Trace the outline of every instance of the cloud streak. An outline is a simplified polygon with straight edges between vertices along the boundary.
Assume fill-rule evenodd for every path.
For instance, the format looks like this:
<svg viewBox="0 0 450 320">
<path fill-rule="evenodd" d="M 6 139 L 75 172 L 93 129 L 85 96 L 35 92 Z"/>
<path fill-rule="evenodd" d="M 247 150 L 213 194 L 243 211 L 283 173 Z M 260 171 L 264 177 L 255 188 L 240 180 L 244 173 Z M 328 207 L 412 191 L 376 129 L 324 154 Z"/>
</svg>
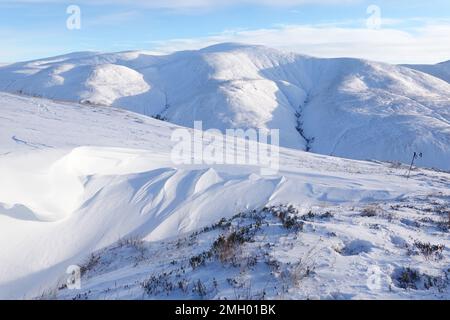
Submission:
<svg viewBox="0 0 450 320">
<path fill-rule="evenodd" d="M 264 29 L 237 31 L 229 31 L 219 34 L 206 37 L 185 39 L 174 39 L 162 42 L 153 42 L 154 49 L 161 52 L 167 53 L 181 50 L 196 49 L 223 42 L 238 42 L 265 45 L 276 48 L 319 57 L 352 57 L 394 63 L 435 63 L 450 59 L 450 43 L 447 38 L 450 33 L 450 23 L 435 25 L 426 25 L 408 30 L 400 30 L 388 28 L 377 30 L 373 30 L 365 28 L 349 28 L 328 26 L 288 25 Z"/>
</svg>

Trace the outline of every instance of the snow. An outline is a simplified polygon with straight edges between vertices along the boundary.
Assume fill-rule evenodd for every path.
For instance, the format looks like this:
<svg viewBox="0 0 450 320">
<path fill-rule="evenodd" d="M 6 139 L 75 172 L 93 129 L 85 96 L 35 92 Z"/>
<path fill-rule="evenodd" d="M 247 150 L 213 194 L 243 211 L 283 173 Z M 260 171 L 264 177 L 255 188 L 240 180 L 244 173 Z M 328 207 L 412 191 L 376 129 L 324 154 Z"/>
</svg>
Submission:
<svg viewBox="0 0 450 320">
<path fill-rule="evenodd" d="M 165 56 L 154 56 L 144 51 L 113 53 L 99 53 L 85 52 L 0 67 L 0 90 L 76 102 L 113 106 L 164 119 L 181 126 L 192 127 L 195 120 L 202 120 L 204 129 L 216 128 L 223 131 L 229 128 L 281 129 L 280 141 L 282 146 L 322 154 L 362 160 L 371 159 L 409 163 L 414 152 L 422 152 L 424 156 L 417 164 L 450 171 L 450 86 L 448 79 L 435 72 L 422 73 L 407 67 L 356 59 L 322 59 L 284 52 L 261 46 L 227 43 L 195 51 L 184 51 Z M 445 74 L 447 63 L 435 66 Z"/>
<path fill-rule="evenodd" d="M 99 264 L 103 269 L 84 274 L 82 291 L 56 290 L 59 298 L 71 298 L 79 294 L 87 298 L 143 298 L 162 297 L 150 291 L 145 293 L 139 283 L 149 276 L 171 268 L 170 261 L 174 259 L 187 266 L 191 257 L 210 247 L 218 235 L 217 230 L 204 233 L 192 244 L 184 238 L 224 218 L 229 219 L 240 212 L 262 211 L 264 207 L 293 204 L 297 208 L 296 216 L 300 217 L 309 211 L 318 212 L 332 211 L 334 218 L 305 223 L 303 234 L 280 229 L 278 219 L 266 217 L 270 225 L 258 231 L 259 240 L 248 249 L 259 253 L 258 244 L 274 243 L 266 253 L 282 264 L 273 273 L 278 280 L 287 263 L 305 255 L 314 243 L 320 242 L 322 253 L 314 258 L 317 262 L 314 276 L 303 285 L 289 288 L 284 297 L 349 298 L 379 297 L 396 298 L 423 297 L 438 298 L 449 297 L 446 287 L 440 292 L 423 288 L 407 291 L 397 286 L 392 292 L 385 287 L 381 290 L 361 289 L 358 285 L 367 281 L 367 268 L 378 265 L 385 281 L 392 286 L 391 275 L 402 267 L 413 266 L 419 268 L 421 273 L 440 276 L 448 262 L 449 232 L 438 228 L 437 219 L 442 217 L 449 204 L 449 173 L 416 168 L 409 179 L 404 178 L 408 167 L 402 164 L 349 160 L 283 148 L 280 152 L 280 172 L 271 176 L 263 176 L 258 165 L 175 165 L 171 159 L 171 135 L 179 126 L 113 107 L 94 106 L 0 93 L 0 298 L 32 298 L 59 287 L 69 265 L 83 263 L 92 253 L 114 261 Z M 212 273 L 217 275 L 220 288 L 216 294 L 208 294 L 208 298 L 232 297 L 233 291 L 225 279 L 236 277 L 239 269 L 212 260 L 203 267 L 188 271 L 186 280 L 191 291 L 193 280 L 200 278 L 210 286 Z M 415 239 L 445 246 L 442 257 L 431 263 L 420 254 L 407 254 L 406 249 L 396 248 L 405 242 L 413 251 Z M 134 238 L 142 239 L 145 253 L 141 262 L 135 265 L 130 247 L 117 245 L 117 240 Z M 259 288 L 272 276 L 266 263 L 260 260 L 249 274 Z M 379 205 L 382 213 L 375 217 L 360 216 L 358 212 L 371 205 Z M 175 291 L 168 294 L 169 298 L 195 297 Z M 268 296 L 277 297 L 281 289 L 268 289 Z M 388 221 L 391 208 L 396 208 L 396 216 Z M 429 218 L 418 227 L 415 222 L 423 218 Z M 114 289 L 114 281 L 124 285 Z M 185 243 L 177 248 L 175 242 Z"/>
<path fill-rule="evenodd" d="M 432 65 L 404 65 L 407 67 L 432 75 L 445 81 L 450 83 L 450 60 L 448 61 L 447 61 Z"/>
<path fill-rule="evenodd" d="M 97 252 L 86 261 L 91 261 L 89 269 L 83 273 L 82 290 L 68 290 L 62 286 L 45 292 L 41 298 L 78 299 L 281 299 L 448 299 L 448 252 L 439 250 L 429 253 L 420 249 L 424 243 L 417 240 L 438 241 L 448 247 L 448 235 L 438 231 L 434 222 L 424 218 L 439 218 L 439 205 L 443 200 L 448 206 L 448 199 L 437 194 L 431 197 L 436 203 L 430 206 L 429 198 L 405 198 L 401 201 L 381 203 L 375 207 L 373 216 L 365 215 L 364 211 L 371 207 L 336 205 L 330 207 L 312 206 L 305 210 L 300 210 L 295 207 L 267 207 L 261 210 L 243 212 L 233 217 L 182 237 L 152 242 L 143 242 L 136 238 L 124 239 L 113 245 Z M 220 235 L 231 235 L 235 232 L 244 238 L 231 248 L 218 246 Z M 292 212 L 297 227 L 289 227 L 272 213 L 283 212 Z M 406 223 L 404 217 L 417 221 L 415 226 Z"/>
</svg>

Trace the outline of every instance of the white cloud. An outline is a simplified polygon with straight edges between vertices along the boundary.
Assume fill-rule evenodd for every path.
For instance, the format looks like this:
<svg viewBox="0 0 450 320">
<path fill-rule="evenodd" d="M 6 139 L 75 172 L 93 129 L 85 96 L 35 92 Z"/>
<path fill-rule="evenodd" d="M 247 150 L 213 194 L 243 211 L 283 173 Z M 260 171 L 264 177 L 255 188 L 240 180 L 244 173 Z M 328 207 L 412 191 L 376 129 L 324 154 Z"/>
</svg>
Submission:
<svg viewBox="0 0 450 320">
<path fill-rule="evenodd" d="M 440 25 L 428 25 L 408 30 L 409 31 L 386 28 L 375 30 L 363 28 L 353 28 L 294 25 L 283 26 L 274 28 L 240 31 L 228 31 L 221 34 L 201 38 L 183 39 L 175 39 L 167 41 L 153 43 L 155 50 L 167 53 L 180 50 L 196 49 L 222 42 L 239 42 L 251 44 L 259 44 L 281 49 L 319 57 L 353 57 L 395 63 L 435 63 L 450 59 L 450 43 L 447 38 L 450 33 L 450 24 L 442 24 Z"/>
</svg>

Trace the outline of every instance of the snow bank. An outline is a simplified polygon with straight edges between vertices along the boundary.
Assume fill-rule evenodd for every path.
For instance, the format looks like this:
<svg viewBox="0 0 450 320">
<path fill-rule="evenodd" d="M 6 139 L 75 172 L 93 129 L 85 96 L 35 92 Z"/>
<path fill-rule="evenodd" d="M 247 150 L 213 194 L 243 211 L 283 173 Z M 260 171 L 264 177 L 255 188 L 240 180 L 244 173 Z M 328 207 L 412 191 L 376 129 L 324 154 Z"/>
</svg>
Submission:
<svg viewBox="0 0 450 320">
<path fill-rule="evenodd" d="M 47 100 L 0 94 L 2 113 L 0 120 L 0 248 L 0 298 L 33 296 L 63 277 L 68 265 L 81 261 L 91 252 L 104 247 L 123 237 L 138 235 L 150 241 L 166 239 L 192 231 L 239 212 L 271 204 L 295 202 L 307 206 L 312 204 L 362 203 L 400 198 L 409 195 L 439 192 L 448 187 L 446 174 L 422 170 L 413 173 L 410 180 L 404 179 L 405 167 L 392 168 L 388 165 L 340 159 L 285 149 L 280 150 L 280 173 L 274 176 L 262 177 L 258 166 L 198 165 L 174 165 L 170 158 L 171 143 L 170 136 L 176 126 L 110 107 L 93 107 L 53 102 Z"/>
</svg>

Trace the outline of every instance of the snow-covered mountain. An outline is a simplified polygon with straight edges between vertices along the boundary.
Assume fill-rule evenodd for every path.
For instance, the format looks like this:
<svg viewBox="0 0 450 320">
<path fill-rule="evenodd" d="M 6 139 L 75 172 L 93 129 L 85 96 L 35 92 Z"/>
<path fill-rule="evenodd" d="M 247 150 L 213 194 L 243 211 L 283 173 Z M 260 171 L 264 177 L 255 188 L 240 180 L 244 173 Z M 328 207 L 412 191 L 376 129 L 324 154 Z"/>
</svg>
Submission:
<svg viewBox="0 0 450 320">
<path fill-rule="evenodd" d="M 403 65 L 405 66 L 422 72 L 427 73 L 431 75 L 441 79 L 449 83 L 450 83 L 450 59 L 449 61 L 443 62 L 437 64 L 431 65 Z"/>
<path fill-rule="evenodd" d="M 28 298 L 41 295 L 45 298 L 298 298 L 433 298 L 448 299 L 449 223 L 449 174 L 425 169 L 413 170 L 410 180 L 405 178 L 408 167 L 397 164 L 348 160 L 287 149 L 280 149 L 280 172 L 272 176 L 260 176 L 260 166 L 228 165 L 175 165 L 169 156 L 174 143 L 170 138 L 177 126 L 116 108 L 74 104 L 0 93 L 0 298 Z M 65 284 L 67 267 L 74 264 L 81 265 L 83 278 L 81 290 L 69 290 Z"/>
<path fill-rule="evenodd" d="M 192 127 L 194 120 L 202 120 L 204 129 L 248 128 L 281 129 L 281 146 L 355 159 L 371 159 L 410 162 L 413 152 L 423 152 L 419 165 L 450 170 L 450 84 L 433 76 L 405 67 L 355 59 L 322 59 L 282 52 L 265 47 L 236 44 L 222 44 L 195 51 L 184 51 L 165 56 L 154 56 L 141 52 L 130 52 L 107 54 L 84 52 L 0 67 L 0 90 L 57 99 L 120 107 L 143 114 L 165 119 L 176 124 Z"/>
</svg>

